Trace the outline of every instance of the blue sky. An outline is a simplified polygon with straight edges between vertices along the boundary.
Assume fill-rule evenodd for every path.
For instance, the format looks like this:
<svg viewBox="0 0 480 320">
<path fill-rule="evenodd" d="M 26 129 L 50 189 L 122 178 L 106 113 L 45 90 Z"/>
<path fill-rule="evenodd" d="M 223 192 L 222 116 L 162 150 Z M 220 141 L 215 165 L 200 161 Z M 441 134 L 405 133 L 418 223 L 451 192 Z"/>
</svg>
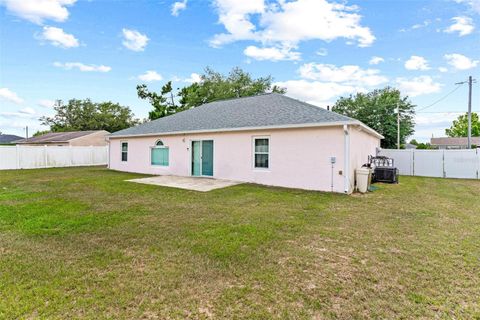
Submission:
<svg viewBox="0 0 480 320">
<path fill-rule="evenodd" d="M 225 73 L 237 65 L 255 76 L 272 75 L 278 84 L 287 88 L 287 95 L 324 107 L 333 104 L 338 97 L 371 90 L 389 85 L 397 87 L 418 106 L 415 138 L 426 142 L 432 135 L 442 136 L 452 120 L 467 109 L 467 85 L 462 86 L 446 97 L 456 87 L 455 83 L 466 80 L 469 75 L 479 78 L 480 62 L 480 0 L 389 1 L 275 0 L 184 0 L 180 1 L 126 0 L 0 0 L 0 132 L 22 135 L 27 124 L 32 132 L 43 129 L 38 120 L 40 116 L 53 114 L 52 104 L 55 99 L 90 98 L 95 101 L 114 101 L 130 107 L 138 118 L 146 118 L 150 104 L 137 98 L 135 86 L 144 82 L 157 91 L 167 80 L 172 80 L 177 88 L 198 80 L 198 75 L 207 66 Z M 473 111 L 480 111 L 480 88 L 478 82 L 474 86 Z M 439 100 L 433 107 L 424 108 Z"/>
</svg>

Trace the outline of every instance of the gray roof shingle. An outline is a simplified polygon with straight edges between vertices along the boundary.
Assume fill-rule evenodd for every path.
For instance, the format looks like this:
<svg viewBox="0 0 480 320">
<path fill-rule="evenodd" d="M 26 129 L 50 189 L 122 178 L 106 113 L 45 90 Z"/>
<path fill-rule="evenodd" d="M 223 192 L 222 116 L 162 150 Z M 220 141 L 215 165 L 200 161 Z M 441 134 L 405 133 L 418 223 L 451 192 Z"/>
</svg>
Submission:
<svg viewBox="0 0 480 320">
<path fill-rule="evenodd" d="M 468 142 L 468 138 L 466 137 L 440 137 L 438 138 L 431 138 L 431 143 L 432 145 L 443 146 L 467 146 Z M 473 144 L 479 145 L 480 143 L 480 137 L 472 137 L 471 142 Z"/>
<path fill-rule="evenodd" d="M 112 137 L 119 136 L 142 135 L 161 133 L 176 133 L 196 131 L 216 131 L 224 129 L 229 130 L 240 128 L 249 128 L 270 127 L 292 125 L 319 124 L 337 122 L 356 121 L 353 119 L 277 93 L 270 93 L 255 96 L 211 102 L 191 109 L 113 133 Z"/>
</svg>

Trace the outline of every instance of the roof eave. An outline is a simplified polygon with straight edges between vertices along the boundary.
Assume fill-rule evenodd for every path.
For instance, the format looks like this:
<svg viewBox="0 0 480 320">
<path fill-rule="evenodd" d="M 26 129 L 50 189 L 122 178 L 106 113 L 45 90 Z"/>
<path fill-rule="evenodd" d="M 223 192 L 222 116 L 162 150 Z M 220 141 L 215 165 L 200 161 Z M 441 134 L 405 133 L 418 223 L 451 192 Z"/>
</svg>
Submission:
<svg viewBox="0 0 480 320">
<path fill-rule="evenodd" d="M 250 127 L 228 128 L 211 129 L 199 130 L 181 131 L 167 132 L 161 132 L 142 134 L 113 135 L 111 134 L 106 136 L 107 140 L 119 138 L 125 138 L 146 137 L 164 135 L 173 135 L 192 134 L 205 133 L 228 132 L 246 131 L 265 130 L 287 129 L 304 128 L 327 127 L 335 126 L 352 125 L 357 125 L 363 128 L 364 130 L 380 139 L 384 138 L 383 136 L 359 121 L 339 121 L 320 123 L 307 123 L 301 124 L 264 126 L 258 127 Z"/>
<path fill-rule="evenodd" d="M 359 126 L 368 133 L 375 136 L 380 139 L 384 139 L 385 137 L 373 129 L 369 127 L 363 123 L 359 121 L 353 121 L 355 122 L 354 124 Z"/>
</svg>

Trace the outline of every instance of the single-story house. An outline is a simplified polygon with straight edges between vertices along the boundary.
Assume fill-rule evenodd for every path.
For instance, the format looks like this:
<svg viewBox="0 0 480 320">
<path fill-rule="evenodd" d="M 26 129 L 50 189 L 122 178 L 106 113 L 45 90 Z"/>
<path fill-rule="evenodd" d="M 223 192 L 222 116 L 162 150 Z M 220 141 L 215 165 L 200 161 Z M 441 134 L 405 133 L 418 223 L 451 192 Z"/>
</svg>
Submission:
<svg viewBox="0 0 480 320">
<path fill-rule="evenodd" d="M 468 138 L 466 137 L 444 137 L 434 138 L 432 137 L 430 142 L 431 146 L 437 149 L 467 149 L 468 143 Z M 471 144 L 475 146 L 480 146 L 480 137 L 472 137 L 471 140 Z"/>
<path fill-rule="evenodd" d="M 351 193 L 354 188 L 354 171 L 368 161 L 368 155 L 375 155 L 383 136 L 359 121 L 276 93 L 213 102 L 114 133 L 109 136 L 109 169 L 147 174 L 207 177 L 255 183 L 266 185 L 346 193 Z"/>
<path fill-rule="evenodd" d="M 23 139 L 25 138 L 16 135 L 4 134 L 0 134 L 0 144 L 12 144 L 19 140 Z"/>
<path fill-rule="evenodd" d="M 47 133 L 42 135 L 21 140 L 16 142 L 17 144 L 35 146 L 41 146 L 45 145 L 56 146 L 106 146 L 107 142 L 106 138 L 110 133 L 104 130 L 94 130 L 90 131 L 82 131 L 60 132 L 53 132 Z"/>
</svg>

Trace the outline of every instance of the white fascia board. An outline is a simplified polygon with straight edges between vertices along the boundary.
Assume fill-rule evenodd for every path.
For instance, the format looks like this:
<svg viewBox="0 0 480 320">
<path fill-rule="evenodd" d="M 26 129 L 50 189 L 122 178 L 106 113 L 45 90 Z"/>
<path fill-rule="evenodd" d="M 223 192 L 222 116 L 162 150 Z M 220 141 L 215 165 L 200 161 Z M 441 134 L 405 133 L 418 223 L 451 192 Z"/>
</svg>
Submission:
<svg viewBox="0 0 480 320">
<path fill-rule="evenodd" d="M 119 135 L 111 135 L 107 136 L 107 139 L 128 138 L 156 136 L 167 135 L 182 135 L 187 134 L 208 133 L 227 132 L 246 131 L 267 130 L 284 129 L 307 128 L 325 127 L 338 126 L 342 126 L 346 124 L 351 125 L 360 125 L 364 127 L 369 133 L 373 134 L 378 137 L 383 137 L 372 129 L 366 126 L 358 121 L 342 121 L 340 122 L 310 123 L 303 124 L 281 125 L 282 126 L 275 125 L 271 126 L 251 127 L 227 128 L 212 129 L 198 130 L 184 131 L 170 132 L 162 132 L 143 134 Z"/>
</svg>

